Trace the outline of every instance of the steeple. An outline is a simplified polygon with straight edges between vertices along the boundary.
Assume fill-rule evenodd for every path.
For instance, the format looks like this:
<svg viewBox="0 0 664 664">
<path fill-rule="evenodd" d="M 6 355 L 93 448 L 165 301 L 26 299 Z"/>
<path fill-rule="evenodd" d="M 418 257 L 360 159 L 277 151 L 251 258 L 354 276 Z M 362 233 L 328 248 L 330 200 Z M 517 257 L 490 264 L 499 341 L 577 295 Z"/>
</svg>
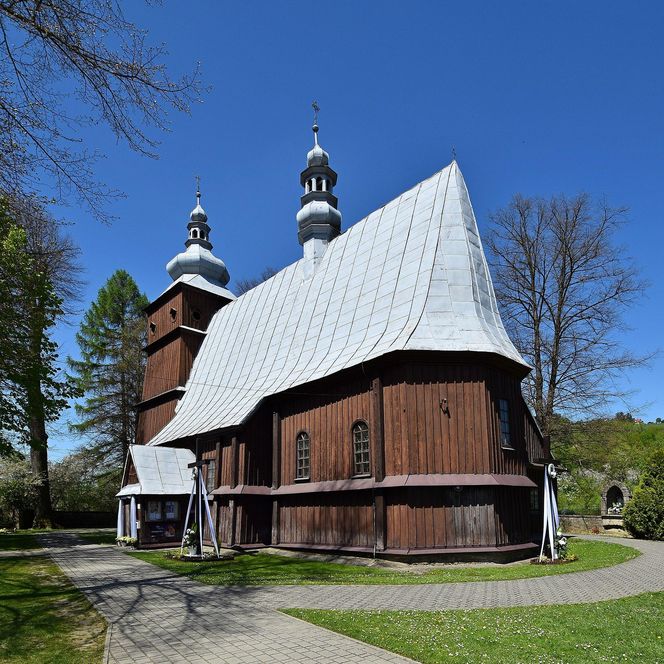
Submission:
<svg viewBox="0 0 664 664">
<path fill-rule="evenodd" d="M 186 251 L 178 254 L 167 264 L 167 270 L 174 281 L 185 275 L 199 275 L 215 286 L 225 287 L 231 278 L 223 261 L 212 254 L 211 250 L 213 246 L 209 240 L 211 229 L 207 222 L 208 217 L 201 205 L 200 178 L 197 178 L 196 205 L 190 214 L 190 220 L 187 226 L 188 230 L 188 238 L 185 243 Z"/>
<path fill-rule="evenodd" d="M 312 105 L 314 112 L 314 122 L 313 127 L 314 145 L 307 155 L 307 167 L 301 172 L 301 184 L 304 188 L 304 193 L 301 197 L 301 208 L 296 217 L 298 225 L 298 239 L 304 250 L 304 278 L 311 276 L 326 250 L 328 243 L 340 234 L 341 214 L 337 209 L 338 200 L 332 192 L 337 180 L 337 174 L 329 165 L 329 154 L 318 144 L 318 104 L 314 101 Z"/>
</svg>

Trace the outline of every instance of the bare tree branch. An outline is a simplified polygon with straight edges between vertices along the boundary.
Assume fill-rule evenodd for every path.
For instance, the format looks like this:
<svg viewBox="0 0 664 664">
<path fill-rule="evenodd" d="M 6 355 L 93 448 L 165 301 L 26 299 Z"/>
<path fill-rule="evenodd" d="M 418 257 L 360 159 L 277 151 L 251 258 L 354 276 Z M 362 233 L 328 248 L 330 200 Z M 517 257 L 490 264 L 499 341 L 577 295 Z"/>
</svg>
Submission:
<svg viewBox="0 0 664 664">
<path fill-rule="evenodd" d="M 534 369 L 525 386 L 525 392 L 545 433 L 550 433 L 557 414 L 596 416 L 604 411 L 610 399 L 620 396 L 614 387 L 624 371 L 646 363 L 652 356 L 632 354 L 621 347 L 618 332 L 624 328 L 623 314 L 642 294 L 646 285 L 639 277 L 637 268 L 614 242 L 615 231 L 625 218 L 626 208 L 611 208 L 605 203 L 595 204 L 586 193 L 572 198 L 561 196 L 547 200 L 515 196 L 508 206 L 491 214 L 493 228 L 487 239 L 498 299 L 504 321 L 517 347 Z"/>
<path fill-rule="evenodd" d="M 104 202 L 117 193 L 110 190 L 96 180 L 92 169 L 100 154 L 85 149 L 78 133 L 81 127 L 96 123 L 106 124 L 119 139 L 141 154 L 156 157 L 157 139 L 149 130 L 168 131 L 168 109 L 189 112 L 191 103 L 200 99 L 199 68 L 177 80 L 170 80 L 163 62 L 166 48 L 147 46 L 145 32 L 125 18 L 120 4 L 113 0 L 0 0 L 0 158 L 0 190 L 18 197 L 20 193 L 38 189 L 43 175 L 52 178 L 56 198 L 61 201 L 73 194 L 84 201 L 95 217 L 105 219 Z M 71 115 L 70 96 L 80 103 L 90 115 Z"/>
</svg>

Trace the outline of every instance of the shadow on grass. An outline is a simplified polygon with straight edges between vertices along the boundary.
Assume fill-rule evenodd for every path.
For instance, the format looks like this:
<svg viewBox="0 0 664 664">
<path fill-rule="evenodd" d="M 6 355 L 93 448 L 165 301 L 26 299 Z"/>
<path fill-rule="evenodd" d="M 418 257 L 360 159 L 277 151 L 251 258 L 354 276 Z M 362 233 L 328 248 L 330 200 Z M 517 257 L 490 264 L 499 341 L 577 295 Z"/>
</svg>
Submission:
<svg viewBox="0 0 664 664">
<path fill-rule="evenodd" d="M 91 608 L 84 598 L 66 579 L 48 558 L 17 558 L 0 559 L 0 660 L 10 662 L 67 662 L 71 663 L 95 661 L 102 655 L 105 623 Z"/>
</svg>

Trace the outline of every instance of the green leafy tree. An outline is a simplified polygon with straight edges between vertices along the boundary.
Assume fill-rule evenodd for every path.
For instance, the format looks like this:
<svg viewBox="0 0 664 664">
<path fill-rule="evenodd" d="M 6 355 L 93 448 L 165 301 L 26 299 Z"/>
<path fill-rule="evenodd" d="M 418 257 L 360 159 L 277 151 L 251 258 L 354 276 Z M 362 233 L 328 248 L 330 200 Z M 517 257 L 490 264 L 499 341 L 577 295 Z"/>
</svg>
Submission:
<svg viewBox="0 0 664 664">
<path fill-rule="evenodd" d="M 145 342 L 144 308 L 148 305 L 148 298 L 141 293 L 132 277 L 125 270 L 118 270 L 110 277 L 85 315 L 76 337 L 80 350 L 81 360 L 68 359 L 69 366 L 76 373 L 75 381 L 85 396 L 84 402 L 75 406 L 80 421 L 71 427 L 80 433 L 89 435 L 93 441 L 87 447 L 99 466 L 111 469 L 122 466 L 130 444 L 134 442 L 137 416 L 137 405 L 140 400 L 145 363 L 142 348 Z"/>
<path fill-rule="evenodd" d="M 657 540 L 664 540 L 664 450 L 658 450 L 652 458 L 648 469 L 643 475 L 630 501 L 626 504 L 623 514 L 625 525 L 634 536 L 641 538 Z"/>
<path fill-rule="evenodd" d="M 2 325 L 0 345 L 3 401 L 2 416 L 4 451 L 21 444 L 29 446 L 31 468 L 38 485 L 35 507 L 35 526 L 49 526 L 51 521 L 51 507 L 48 476 L 48 423 L 56 420 L 68 404 L 68 400 L 78 394 L 75 387 L 58 369 L 58 347 L 51 337 L 54 326 L 65 314 L 65 297 L 74 298 L 78 284 L 76 258 L 78 250 L 61 232 L 60 227 L 36 200 L 4 203 L 0 216 L 7 254 L 0 259 L 0 280 L 4 284 L 0 306 Z"/>
<path fill-rule="evenodd" d="M 0 459 L 0 514 L 4 524 L 16 527 L 22 526 L 21 515 L 35 506 L 39 493 L 41 481 L 32 471 L 29 460 L 16 456 Z"/>
<path fill-rule="evenodd" d="M 88 450 L 82 449 L 66 456 L 60 461 L 50 464 L 49 475 L 52 502 L 54 510 L 75 511 L 113 511 L 117 510 L 116 492 L 121 480 L 121 469 L 116 469 L 111 471 L 99 469 L 94 456 Z"/>
<path fill-rule="evenodd" d="M 16 441 L 16 437 L 21 430 L 23 421 L 21 409 L 18 401 L 15 397 L 15 378 L 20 364 L 22 344 L 16 332 L 23 328 L 24 318 L 16 302 L 24 266 L 26 241 L 25 232 L 11 221 L 6 204 L 0 200 L 0 456 L 10 454 Z"/>
</svg>

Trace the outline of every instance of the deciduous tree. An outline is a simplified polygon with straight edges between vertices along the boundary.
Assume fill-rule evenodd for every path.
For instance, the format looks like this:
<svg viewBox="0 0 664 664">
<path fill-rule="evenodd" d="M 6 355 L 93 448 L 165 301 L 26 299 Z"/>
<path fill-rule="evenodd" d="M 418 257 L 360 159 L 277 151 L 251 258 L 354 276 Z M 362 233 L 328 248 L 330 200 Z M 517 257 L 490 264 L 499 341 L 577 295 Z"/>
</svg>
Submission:
<svg viewBox="0 0 664 664">
<path fill-rule="evenodd" d="M 254 288 L 265 281 L 269 279 L 279 271 L 272 267 L 268 267 L 263 270 L 263 272 L 257 277 L 236 280 L 235 288 L 236 294 L 239 296 Z"/>
<path fill-rule="evenodd" d="M 59 199 L 71 191 L 97 215 L 103 217 L 103 200 L 110 192 L 95 180 L 92 168 L 98 153 L 83 144 L 77 130 L 84 126 L 100 122 L 106 124 L 118 138 L 140 153 L 154 155 L 157 142 L 148 132 L 150 127 L 159 131 L 167 129 L 167 110 L 188 111 L 190 103 L 198 97 L 198 71 L 174 81 L 167 74 L 164 63 L 165 47 L 152 48 L 146 44 L 146 32 L 127 19 L 119 2 L 115 0 L 0 0 L 0 190 L 14 194 L 35 189 L 40 174 L 45 173 L 54 178 L 53 196 Z"/>
<path fill-rule="evenodd" d="M 38 481 L 37 496 L 35 503 L 35 526 L 50 525 L 51 506 L 48 477 L 48 441 L 47 424 L 56 420 L 77 391 L 58 368 L 58 347 L 51 337 L 54 325 L 65 315 L 64 299 L 75 300 L 79 286 L 78 249 L 62 232 L 61 228 L 36 200 L 28 200 L 6 206 L 3 218 L 9 237 L 15 237 L 11 265 L 4 265 L 6 298 L 0 301 L 0 319 L 7 321 L 0 345 L 5 348 L 2 379 L 5 398 L 11 405 L 11 413 L 3 424 L 10 437 L 9 442 L 22 443 L 29 446 L 32 471 Z"/>
<path fill-rule="evenodd" d="M 615 242 L 615 232 L 624 219 L 625 209 L 594 203 L 587 194 L 574 197 L 558 196 L 548 200 L 515 196 L 508 206 L 491 214 L 492 230 L 487 239 L 492 259 L 495 285 L 503 319 L 517 347 L 534 369 L 526 383 L 526 395 L 545 434 L 551 433 L 554 413 L 561 413 L 573 418 L 596 415 L 624 392 L 620 385 L 623 372 L 644 362 L 646 358 L 630 352 L 621 346 L 619 336 L 625 311 L 643 293 L 644 285 L 635 266 Z"/>
</svg>

